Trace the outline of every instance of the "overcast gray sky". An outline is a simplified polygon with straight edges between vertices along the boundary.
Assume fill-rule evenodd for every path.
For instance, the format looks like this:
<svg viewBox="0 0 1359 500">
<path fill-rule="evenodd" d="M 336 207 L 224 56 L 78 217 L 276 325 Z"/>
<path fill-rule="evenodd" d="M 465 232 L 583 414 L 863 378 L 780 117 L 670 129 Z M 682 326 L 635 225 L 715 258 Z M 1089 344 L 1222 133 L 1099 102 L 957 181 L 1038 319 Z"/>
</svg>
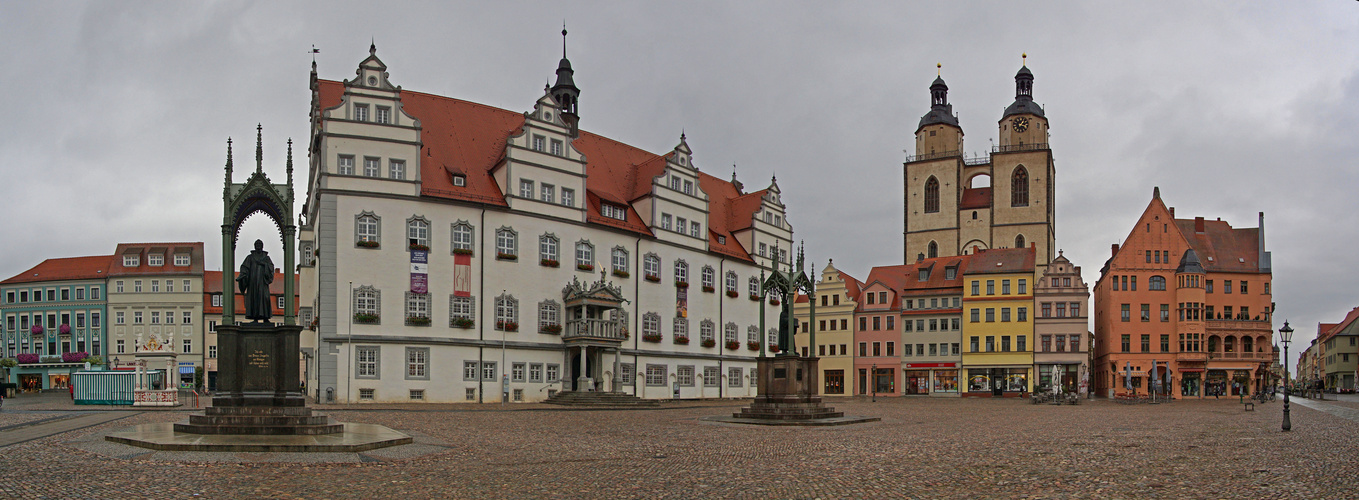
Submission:
<svg viewBox="0 0 1359 500">
<path fill-rule="evenodd" d="M 1220 217 L 1238 227 L 1256 227 L 1256 212 L 1266 211 L 1267 245 L 1274 255 L 1275 300 L 1305 346 L 1320 322 L 1336 322 L 1357 304 L 1359 188 L 1359 2 L 967 2 L 936 6 L 937 2 L 442 2 L 390 4 L 386 2 L 9 2 L 0 4 L 0 40 L 9 61 L 0 76 L 6 120 L 0 123 L 0 194 L 8 213 L 0 222 L 4 253 L 0 274 L 9 277 L 47 258 L 111 253 L 117 241 L 206 241 L 210 269 L 219 267 L 222 168 L 227 137 L 235 137 L 239 173 L 251 166 L 256 122 L 264 125 L 266 170 L 281 181 L 286 138 L 306 143 L 310 47 L 315 44 L 322 79 L 350 78 L 373 38 L 395 84 L 521 112 L 531 108 L 561 57 L 561 21 L 567 21 L 584 129 L 657 153 L 670 150 L 684 129 L 701 170 L 729 179 L 733 163 L 748 189 L 761 189 L 776 172 L 798 239 L 806 239 L 808 257 L 820 267 L 828 260 L 861 279 L 871 266 L 901 263 L 902 162 L 929 102 L 928 87 L 940 62 L 972 154 L 988 150 L 1003 108 L 1011 102 L 1021 53 L 1028 52 L 1036 101 L 1046 106 L 1057 169 L 1057 241 L 1093 285 L 1112 244 L 1126 237 L 1157 186 L 1179 217 Z M 277 253 L 270 224 L 256 218 L 247 223 L 248 238 L 263 237 Z M 305 172 L 304 150 L 299 146 L 298 171 Z"/>
</svg>

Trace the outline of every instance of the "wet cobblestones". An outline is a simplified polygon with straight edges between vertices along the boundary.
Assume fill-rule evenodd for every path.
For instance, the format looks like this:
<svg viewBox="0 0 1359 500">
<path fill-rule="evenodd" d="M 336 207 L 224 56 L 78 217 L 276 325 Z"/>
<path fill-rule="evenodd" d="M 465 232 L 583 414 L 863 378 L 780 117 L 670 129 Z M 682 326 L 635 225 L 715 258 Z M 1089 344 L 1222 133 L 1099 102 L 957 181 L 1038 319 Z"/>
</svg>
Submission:
<svg viewBox="0 0 1359 500">
<path fill-rule="evenodd" d="M 353 461 L 268 462 L 272 457 L 241 463 L 158 458 L 148 453 L 114 454 L 96 439 L 101 433 L 141 423 L 184 419 L 184 413 L 154 412 L 0 449 L 4 462 L 22 467 L 0 467 L 0 492 L 25 498 L 143 497 L 258 498 L 544 498 L 1352 498 L 1359 465 L 1347 458 L 1359 451 L 1359 423 L 1299 405 L 1292 406 L 1293 433 L 1279 433 L 1282 403 L 1265 403 L 1246 413 L 1236 401 L 1182 401 L 1161 405 L 1122 405 L 1101 401 L 1075 406 L 1030 405 L 1018 400 L 891 399 L 878 401 L 834 400 L 829 404 L 851 415 L 881 416 L 882 422 L 828 428 L 771 428 L 702 422 L 699 417 L 735 411 L 739 403 L 728 401 L 652 411 L 579 411 L 526 407 L 490 412 L 492 406 L 390 410 L 369 406 L 353 410 L 325 411 L 338 420 L 380 424 L 423 437 L 426 449 L 370 451 Z"/>
</svg>

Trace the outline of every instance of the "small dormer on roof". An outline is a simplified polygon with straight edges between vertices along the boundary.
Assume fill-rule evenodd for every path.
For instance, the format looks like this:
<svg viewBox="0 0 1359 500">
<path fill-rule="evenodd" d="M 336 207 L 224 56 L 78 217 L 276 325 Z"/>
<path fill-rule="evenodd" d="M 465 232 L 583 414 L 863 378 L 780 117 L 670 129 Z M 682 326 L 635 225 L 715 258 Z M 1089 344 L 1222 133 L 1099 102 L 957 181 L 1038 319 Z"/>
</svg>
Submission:
<svg viewBox="0 0 1359 500">
<path fill-rule="evenodd" d="M 368 88 L 392 91 L 400 91 L 401 86 L 394 86 L 390 83 L 386 65 L 377 57 L 375 43 L 370 45 L 370 55 L 360 63 L 356 71 L 356 79 L 344 81 L 346 86 Z"/>
</svg>

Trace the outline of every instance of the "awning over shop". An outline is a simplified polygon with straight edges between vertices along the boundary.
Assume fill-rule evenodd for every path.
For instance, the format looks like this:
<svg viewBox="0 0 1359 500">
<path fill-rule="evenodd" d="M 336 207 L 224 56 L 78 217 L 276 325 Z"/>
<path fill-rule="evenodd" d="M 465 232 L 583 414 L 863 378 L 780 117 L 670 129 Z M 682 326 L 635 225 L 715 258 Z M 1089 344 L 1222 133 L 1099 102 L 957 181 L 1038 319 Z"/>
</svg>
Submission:
<svg viewBox="0 0 1359 500">
<path fill-rule="evenodd" d="M 180 367 L 179 368 L 179 373 L 184 374 L 191 374 L 195 372 L 195 371 L 194 367 L 190 366 L 182 366 Z"/>
</svg>

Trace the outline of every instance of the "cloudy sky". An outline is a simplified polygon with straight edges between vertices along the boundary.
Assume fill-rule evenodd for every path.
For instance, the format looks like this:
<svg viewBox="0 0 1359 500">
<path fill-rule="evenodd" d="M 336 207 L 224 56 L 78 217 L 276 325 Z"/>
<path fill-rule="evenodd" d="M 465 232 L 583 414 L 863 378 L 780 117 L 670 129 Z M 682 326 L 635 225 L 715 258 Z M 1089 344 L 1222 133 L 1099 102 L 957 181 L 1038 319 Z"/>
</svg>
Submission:
<svg viewBox="0 0 1359 500">
<path fill-rule="evenodd" d="M 1057 241 L 1093 284 L 1112 244 L 1125 238 L 1157 186 L 1180 217 L 1220 217 L 1238 227 L 1255 227 L 1258 211 L 1266 211 L 1267 245 L 1274 255 L 1275 302 L 1306 344 L 1321 321 L 1338 322 L 1359 300 L 1353 281 L 1359 274 L 1359 168 L 1359 3 L 1351 1 L 1271 3 L 1087 2 L 957 3 L 941 9 L 925 2 L 504 2 L 430 3 L 174 2 L 8 2 L 0 5 L 0 40 L 9 61 L 0 76 L 6 120 L 0 123 L 0 195 L 7 210 L 0 275 L 11 276 L 47 258 L 111 253 L 118 241 L 206 241 L 209 263 L 219 262 L 220 197 L 226 138 L 236 138 L 239 171 L 252 161 L 255 124 L 264 124 L 266 168 L 276 180 L 283 176 L 284 143 L 307 137 L 308 74 L 314 43 L 322 79 L 349 79 L 373 40 L 397 85 L 519 111 L 530 109 L 560 58 L 562 19 L 567 22 L 584 129 L 658 153 L 670 150 L 684 129 L 700 169 L 728 179 L 734 165 L 747 188 L 763 188 L 776 173 L 798 238 L 807 240 L 807 255 L 820 266 L 833 257 L 838 267 L 862 278 L 871 266 L 901 263 L 902 164 L 940 62 L 971 153 L 987 152 L 1003 108 L 1012 101 L 1021 52 L 1036 76 L 1034 96 L 1046 108 L 1057 165 Z M 252 218 L 246 236 L 270 239 L 271 224 Z"/>
</svg>

